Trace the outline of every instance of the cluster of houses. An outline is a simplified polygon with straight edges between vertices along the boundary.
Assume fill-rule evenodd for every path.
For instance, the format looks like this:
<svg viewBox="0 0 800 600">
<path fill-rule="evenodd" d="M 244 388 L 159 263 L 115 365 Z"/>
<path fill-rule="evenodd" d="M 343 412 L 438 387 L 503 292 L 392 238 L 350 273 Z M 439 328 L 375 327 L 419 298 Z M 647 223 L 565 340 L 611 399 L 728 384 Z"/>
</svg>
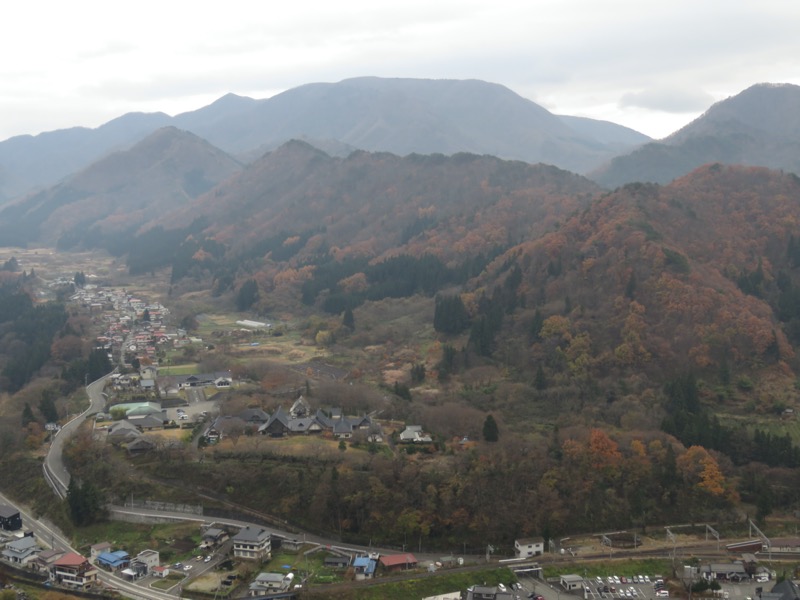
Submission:
<svg viewBox="0 0 800 600">
<path fill-rule="evenodd" d="M 69 587 L 86 588 L 94 584 L 97 579 L 97 571 L 87 559 L 75 553 L 51 549 L 42 548 L 35 539 L 33 533 L 24 529 L 20 511 L 12 506 L 0 503 L 0 542 L 2 559 L 12 565 L 48 574 L 49 580 Z"/>
<path fill-rule="evenodd" d="M 110 378 L 111 389 L 116 392 L 136 391 L 142 394 L 147 394 L 153 397 L 162 399 L 177 398 L 182 390 L 211 387 L 218 389 L 229 389 L 233 384 L 233 379 L 230 371 L 225 371 L 188 375 L 158 375 L 158 368 L 151 364 L 140 366 L 138 374 L 113 374 Z"/>
<path fill-rule="evenodd" d="M 325 551 L 334 553 L 324 558 L 324 564 L 328 569 L 348 572 L 348 577 L 358 581 L 373 578 L 379 568 L 388 573 L 402 570 L 415 569 L 418 565 L 417 560 L 412 554 L 386 555 L 373 554 L 352 556 L 346 553 L 338 553 L 326 547 Z M 248 595 L 252 597 L 263 597 L 290 591 L 293 587 L 298 588 L 299 584 L 293 585 L 294 575 L 290 573 L 260 572 L 249 586 Z"/>
<path fill-rule="evenodd" d="M 104 326 L 104 330 L 96 339 L 97 346 L 106 350 L 110 356 L 123 357 L 135 357 L 140 359 L 155 360 L 159 345 L 170 344 L 174 346 L 183 340 L 187 340 L 186 333 L 176 329 L 168 329 L 165 321 L 169 310 L 159 303 L 149 303 L 128 293 L 125 289 L 104 289 L 90 284 L 77 290 L 70 299 L 72 303 L 80 306 Z"/>
<path fill-rule="evenodd" d="M 258 408 L 247 409 L 236 415 L 228 415 L 220 416 L 211 423 L 204 435 L 208 443 L 215 443 L 226 437 L 249 430 L 268 437 L 278 438 L 290 435 L 330 432 L 336 439 L 351 439 L 355 432 L 363 431 L 367 441 L 379 443 L 383 441 L 383 435 L 379 424 L 368 415 L 354 416 L 345 416 L 340 409 L 319 410 L 313 412 L 307 401 L 301 395 L 287 411 L 281 406 L 271 415 Z"/>
</svg>

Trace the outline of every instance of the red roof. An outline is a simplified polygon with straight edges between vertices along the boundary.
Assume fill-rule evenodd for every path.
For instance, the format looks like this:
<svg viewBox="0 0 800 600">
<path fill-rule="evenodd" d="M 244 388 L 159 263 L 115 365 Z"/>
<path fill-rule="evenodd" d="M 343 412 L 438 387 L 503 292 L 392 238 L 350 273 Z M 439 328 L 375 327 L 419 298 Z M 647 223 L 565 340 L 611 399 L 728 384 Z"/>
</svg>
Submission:
<svg viewBox="0 0 800 600">
<path fill-rule="evenodd" d="M 380 558 L 380 562 L 386 567 L 391 567 L 400 565 L 415 564 L 417 563 L 417 559 L 410 552 L 405 554 L 393 555 L 382 555 Z"/>
<path fill-rule="evenodd" d="M 54 565 L 59 566 L 78 566 L 88 561 L 81 555 L 71 552 L 66 554 L 55 562 Z"/>
</svg>

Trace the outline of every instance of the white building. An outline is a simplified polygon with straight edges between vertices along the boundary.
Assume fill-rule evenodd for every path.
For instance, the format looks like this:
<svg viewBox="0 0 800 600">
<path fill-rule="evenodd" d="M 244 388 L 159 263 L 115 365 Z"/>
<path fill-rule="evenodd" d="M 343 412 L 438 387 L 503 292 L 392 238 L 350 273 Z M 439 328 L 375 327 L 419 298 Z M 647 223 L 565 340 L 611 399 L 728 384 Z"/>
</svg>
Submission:
<svg viewBox="0 0 800 600">
<path fill-rule="evenodd" d="M 515 540 L 515 553 L 517 558 L 524 558 L 542 555 L 544 551 L 544 539 L 540 537 L 533 538 L 524 538 Z"/>
<path fill-rule="evenodd" d="M 247 526 L 243 528 L 232 538 L 234 555 L 237 558 L 260 561 L 271 558 L 271 534 L 262 528 L 252 527 Z"/>
</svg>

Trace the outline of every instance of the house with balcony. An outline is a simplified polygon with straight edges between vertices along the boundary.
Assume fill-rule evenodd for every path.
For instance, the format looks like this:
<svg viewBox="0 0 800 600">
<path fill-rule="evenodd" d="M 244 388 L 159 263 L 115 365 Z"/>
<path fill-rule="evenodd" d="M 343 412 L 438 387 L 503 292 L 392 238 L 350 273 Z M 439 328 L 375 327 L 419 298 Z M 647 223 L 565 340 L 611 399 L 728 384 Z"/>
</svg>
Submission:
<svg viewBox="0 0 800 600">
<path fill-rule="evenodd" d="M 241 529 L 232 539 L 234 557 L 242 559 L 259 561 L 268 560 L 271 556 L 271 536 L 269 532 L 263 528 L 247 526 Z"/>
<path fill-rule="evenodd" d="M 76 588 L 81 588 L 86 589 L 97 583 L 98 577 L 98 571 L 89 562 L 86 558 L 76 553 L 69 552 L 54 562 L 51 568 L 50 576 L 51 580 L 58 584 Z"/>
</svg>

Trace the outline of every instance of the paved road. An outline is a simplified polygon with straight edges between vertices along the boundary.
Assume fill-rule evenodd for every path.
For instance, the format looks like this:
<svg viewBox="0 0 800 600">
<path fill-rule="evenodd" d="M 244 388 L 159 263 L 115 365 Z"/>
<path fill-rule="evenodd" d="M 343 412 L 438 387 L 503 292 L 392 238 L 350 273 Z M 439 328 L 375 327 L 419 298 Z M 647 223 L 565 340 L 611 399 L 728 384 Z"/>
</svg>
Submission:
<svg viewBox="0 0 800 600">
<path fill-rule="evenodd" d="M 20 512 L 25 527 L 33 531 L 39 543 L 57 549 L 80 554 L 76 549 L 71 546 L 69 541 L 57 527 L 43 518 L 36 519 L 26 508 L 0 494 L 0 501 L 17 508 Z M 119 590 L 124 596 L 139 600 L 176 600 L 176 596 L 150 588 L 144 588 L 128 582 L 105 571 L 98 569 L 98 578 L 107 586 Z"/>
<path fill-rule="evenodd" d="M 106 402 L 103 392 L 104 386 L 109 374 L 88 385 L 86 389 L 90 402 L 89 407 L 82 413 L 71 420 L 61 428 L 54 437 L 47 455 L 43 464 L 45 478 L 60 498 L 65 498 L 70 479 L 69 473 L 64 465 L 62 455 L 65 442 L 76 431 L 89 414 L 100 412 L 104 407 Z"/>
</svg>

